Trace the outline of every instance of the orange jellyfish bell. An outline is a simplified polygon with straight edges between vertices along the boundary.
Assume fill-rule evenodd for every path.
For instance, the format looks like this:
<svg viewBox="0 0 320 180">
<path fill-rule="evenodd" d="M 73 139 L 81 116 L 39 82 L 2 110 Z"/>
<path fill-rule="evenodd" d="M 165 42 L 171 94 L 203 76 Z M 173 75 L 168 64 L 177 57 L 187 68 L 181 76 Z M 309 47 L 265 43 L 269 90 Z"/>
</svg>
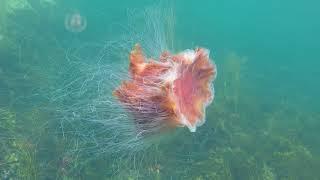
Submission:
<svg viewBox="0 0 320 180">
<path fill-rule="evenodd" d="M 120 103 L 128 112 L 133 118 L 139 133 L 146 134 L 158 132 L 170 128 L 182 126 L 187 126 L 191 132 L 195 132 L 197 127 L 202 125 L 205 121 L 205 108 L 212 102 L 214 95 L 212 83 L 216 76 L 216 66 L 209 58 L 209 51 L 203 48 L 198 48 L 194 50 L 186 50 L 180 53 L 173 55 L 168 52 L 163 52 L 158 60 L 146 59 L 141 48 L 137 43 L 130 54 L 130 65 L 129 67 L 130 79 L 123 82 L 114 92 L 114 96 L 118 99 Z"/>
</svg>

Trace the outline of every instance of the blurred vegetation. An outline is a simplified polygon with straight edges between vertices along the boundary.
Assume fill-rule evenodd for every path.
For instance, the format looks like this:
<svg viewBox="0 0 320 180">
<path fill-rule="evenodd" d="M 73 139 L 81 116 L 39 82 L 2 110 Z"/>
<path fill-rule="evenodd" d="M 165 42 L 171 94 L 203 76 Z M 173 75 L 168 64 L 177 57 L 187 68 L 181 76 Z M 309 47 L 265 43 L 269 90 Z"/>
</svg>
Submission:
<svg viewBox="0 0 320 180">
<path fill-rule="evenodd" d="M 243 87 L 244 81 L 245 76 L 244 76 L 246 64 L 248 59 L 246 58 L 248 57 L 242 57 L 235 53 L 236 52 L 231 52 L 226 55 L 221 64 L 222 67 L 219 67 L 218 71 L 219 75 L 219 79 L 222 83 L 221 88 L 222 86 L 220 93 L 224 96 L 222 96 L 225 102 L 230 104 L 230 106 L 233 106 L 234 111 L 237 112 L 239 107 L 239 103 L 241 100 L 241 88 Z"/>
<path fill-rule="evenodd" d="M 48 57 L 57 57 L 57 50 L 52 48 L 55 44 L 49 34 L 43 34 L 43 39 L 28 39 L 25 35 L 34 34 L 33 30 L 38 27 L 26 28 L 22 36 L 20 31 L 8 31 L 8 18 L 18 19 L 21 10 L 31 11 L 32 16 L 39 10 L 31 5 L 36 3 L 25 0 L 6 0 L 0 2 L 0 49 L 1 53 L 0 76 L 0 179 L 129 179 L 189 179 L 203 180 L 207 179 L 236 180 L 299 180 L 303 179 L 314 180 L 319 179 L 320 155 L 320 143 L 318 137 L 320 115 L 285 99 L 273 99 L 272 103 L 261 101 L 258 96 L 248 91 L 254 82 L 249 82 L 247 69 L 250 64 L 249 58 L 240 55 L 234 52 L 229 53 L 217 60 L 219 73 L 216 82 L 216 98 L 214 104 L 207 109 L 207 123 L 192 134 L 185 129 L 179 129 L 175 132 L 170 132 L 167 138 L 142 152 L 122 157 L 103 156 L 103 154 L 96 158 L 77 150 L 79 145 L 76 139 L 65 138 L 60 132 L 59 126 L 52 115 L 40 108 L 47 103 L 45 99 L 34 99 L 39 96 L 33 96 L 34 88 L 41 87 L 47 85 L 48 81 L 43 71 L 53 74 L 57 67 L 48 67 L 43 70 L 33 69 L 30 64 L 44 60 L 44 64 L 48 63 Z M 38 1 L 43 7 L 56 6 L 55 1 Z"/>
</svg>

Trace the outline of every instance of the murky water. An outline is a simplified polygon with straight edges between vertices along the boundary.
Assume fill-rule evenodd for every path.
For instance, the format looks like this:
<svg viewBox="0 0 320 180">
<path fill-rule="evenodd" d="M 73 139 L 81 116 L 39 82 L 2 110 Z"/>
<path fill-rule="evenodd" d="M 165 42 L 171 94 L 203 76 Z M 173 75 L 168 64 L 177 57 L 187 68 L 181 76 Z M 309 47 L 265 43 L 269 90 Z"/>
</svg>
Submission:
<svg viewBox="0 0 320 180">
<path fill-rule="evenodd" d="M 258 2 L 250 0 L 242 1 L 177 1 L 101 1 L 23 0 L 0 0 L 0 179 L 224 179 L 319 179 L 320 151 L 319 130 L 320 126 L 319 97 L 319 51 L 320 29 L 318 1 L 278 1 Z M 128 75 L 128 56 L 135 43 L 140 43 L 148 57 L 157 58 L 164 49 L 176 53 L 189 49 L 204 47 L 210 50 L 210 56 L 217 65 L 218 74 L 214 83 L 215 99 L 206 112 L 206 123 L 192 133 L 185 127 L 147 137 L 138 136 L 132 119 L 113 97 L 112 92 Z"/>
</svg>

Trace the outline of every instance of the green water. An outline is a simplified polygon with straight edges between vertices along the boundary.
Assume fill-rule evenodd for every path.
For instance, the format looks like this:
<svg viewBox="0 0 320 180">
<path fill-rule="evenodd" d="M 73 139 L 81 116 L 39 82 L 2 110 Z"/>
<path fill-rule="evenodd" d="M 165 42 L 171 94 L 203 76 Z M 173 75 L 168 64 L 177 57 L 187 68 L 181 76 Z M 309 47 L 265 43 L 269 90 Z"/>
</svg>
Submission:
<svg viewBox="0 0 320 180">
<path fill-rule="evenodd" d="M 0 179 L 172 179 L 273 180 L 311 180 L 320 179 L 320 142 L 319 138 L 320 120 L 320 84 L 318 78 L 320 74 L 319 66 L 320 38 L 319 1 L 301 1 L 275 0 L 258 2 L 251 0 L 237 1 L 233 0 L 173 1 L 120 1 L 0 0 Z M 65 116 L 67 126 L 61 126 L 61 116 L 57 116 L 57 110 L 72 110 L 84 107 L 90 100 L 92 92 L 85 93 L 80 96 L 63 96 L 68 92 L 74 92 L 67 84 L 100 64 L 108 64 L 116 70 L 125 65 L 112 55 L 107 57 L 108 52 L 113 52 L 106 44 L 120 41 L 123 34 L 131 36 L 129 32 L 141 31 L 146 24 L 139 17 L 149 6 L 154 11 L 165 12 L 160 16 L 166 16 L 169 8 L 174 15 L 174 28 L 169 30 L 170 38 L 168 47 L 178 51 L 199 46 L 209 49 L 218 69 L 218 76 L 214 83 L 216 93 L 213 104 L 207 108 L 206 123 L 191 134 L 187 128 L 179 128 L 161 137 L 154 137 L 144 142 L 147 146 L 128 148 L 120 152 L 100 144 L 104 139 L 115 137 L 113 141 L 121 143 L 121 136 L 114 136 L 117 131 L 87 123 L 69 121 L 70 116 Z M 65 19 L 67 14 L 79 12 L 87 21 L 87 27 L 81 33 L 73 33 L 65 29 Z M 75 60 L 82 66 L 70 66 L 69 60 Z M 136 41 L 116 44 L 132 46 Z M 86 85 L 88 91 L 94 90 L 94 85 Z M 113 50 L 126 56 L 130 49 L 122 52 Z M 74 116 L 87 113 L 74 111 Z M 56 90 L 62 87 L 67 87 L 61 92 Z M 59 101 L 51 101 L 60 96 Z M 88 120 L 94 117 L 87 114 Z"/>
</svg>

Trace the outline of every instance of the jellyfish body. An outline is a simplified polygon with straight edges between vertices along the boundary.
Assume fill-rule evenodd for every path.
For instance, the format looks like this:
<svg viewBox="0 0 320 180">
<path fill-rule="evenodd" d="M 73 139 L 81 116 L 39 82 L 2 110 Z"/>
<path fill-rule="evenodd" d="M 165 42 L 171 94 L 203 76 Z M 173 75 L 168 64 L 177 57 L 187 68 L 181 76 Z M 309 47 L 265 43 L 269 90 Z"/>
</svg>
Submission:
<svg viewBox="0 0 320 180">
<path fill-rule="evenodd" d="M 124 82 L 114 91 L 114 95 L 120 103 L 134 119 L 138 132 L 142 134 L 146 134 L 153 133 L 176 127 L 187 126 L 191 132 L 195 132 L 197 127 L 202 125 L 205 121 L 205 109 L 212 101 L 214 97 L 214 92 L 212 84 L 216 76 L 216 67 L 209 57 L 209 51 L 203 48 L 198 48 L 194 50 L 187 50 L 172 56 L 169 52 L 163 52 L 158 60 L 150 59 L 146 59 L 140 46 L 136 45 L 130 54 L 130 65 L 129 67 L 130 79 Z"/>
<path fill-rule="evenodd" d="M 66 15 L 65 20 L 65 28 L 69 31 L 73 33 L 79 33 L 85 30 L 87 26 L 87 21 L 85 17 L 81 15 L 78 11 L 76 11 L 72 13 Z"/>
</svg>

